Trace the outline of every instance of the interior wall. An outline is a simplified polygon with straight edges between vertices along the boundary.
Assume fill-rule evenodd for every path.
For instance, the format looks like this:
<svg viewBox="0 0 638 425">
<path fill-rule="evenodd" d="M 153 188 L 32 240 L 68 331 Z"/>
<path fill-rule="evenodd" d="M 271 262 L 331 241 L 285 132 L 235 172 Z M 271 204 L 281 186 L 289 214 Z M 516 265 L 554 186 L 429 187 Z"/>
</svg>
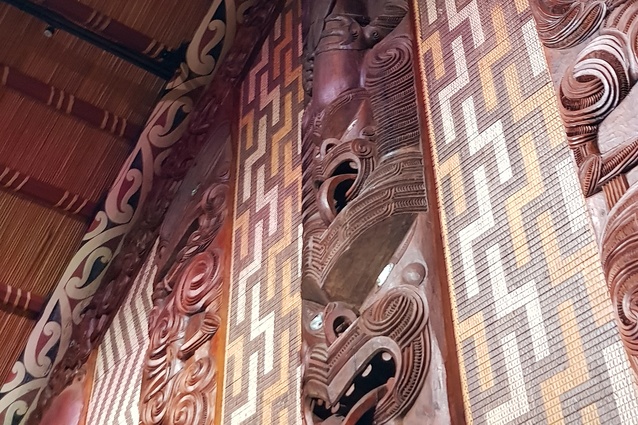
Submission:
<svg viewBox="0 0 638 425">
<path fill-rule="evenodd" d="M 97 425 L 139 425 L 139 408 L 140 388 L 145 357 L 149 343 L 148 332 L 148 320 L 153 304 L 152 300 L 153 284 L 157 270 L 155 262 L 156 242 L 122 305 L 115 316 L 98 350 L 95 368 L 93 386 L 88 408 L 86 424 Z"/>
<path fill-rule="evenodd" d="M 289 0 L 241 87 L 239 140 L 233 240 L 233 258 L 229 312 L 222 423 L 230 425 L 269 424 L 289 425 L 301 422 L 299 401 L 300 377 L 299 355 L 300 345 L 300 298 L 299 293 L 301 238 L 301 167 L 299 124 L 303 107 L 303 91 L 301 85 L 301 19 L 300 0 Z"/>
<path fill-rule="evenodd" d="M 612 316 L 595 240 L 555 102 L 555 93 L 527 1 L 413 1 L 419 44 L 421 93 L 428 118 L 429 135 L 436 175 L 464 396 L 467 422 L 494 424 L 539 423 L 626 424 L 635 423 L 636 395 L 628 364 Z"/>
</svg>

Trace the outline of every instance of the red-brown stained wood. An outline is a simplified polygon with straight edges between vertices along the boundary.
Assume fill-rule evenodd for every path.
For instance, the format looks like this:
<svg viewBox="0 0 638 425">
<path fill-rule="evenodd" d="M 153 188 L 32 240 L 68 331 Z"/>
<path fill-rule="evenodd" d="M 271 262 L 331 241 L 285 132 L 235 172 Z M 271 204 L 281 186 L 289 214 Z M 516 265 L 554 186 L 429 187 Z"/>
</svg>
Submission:
<svg viewBox="0 0 638 425">
<path fill-rule="evenodd" d="M 41 181 L 0 164 L 0 188 L 3 190 L 21 194 L 46 206 L 67 213 L 88 219 L 92 217 L 97 207 L 96 203 L 65 190 Z"/>
</svg>

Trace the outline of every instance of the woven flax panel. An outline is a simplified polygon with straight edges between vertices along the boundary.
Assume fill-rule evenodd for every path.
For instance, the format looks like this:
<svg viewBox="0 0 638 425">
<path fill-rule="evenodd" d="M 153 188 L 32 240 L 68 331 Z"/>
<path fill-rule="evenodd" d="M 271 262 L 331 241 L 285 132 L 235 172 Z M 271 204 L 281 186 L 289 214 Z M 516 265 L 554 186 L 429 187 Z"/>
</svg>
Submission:
<svg viewBox="0 0 638 425">
<path fill-rule="evenodd" d="M 441 213 L 465 403 L 467 422 L 491 424 L 547 423 L 592 424 L 636 424 L 636 394 L 615 326 L 594 237 L 555 103 L 555 94 L 527 1 L 412 1 L 419 37 L 419 61 L 422 95 L 428 118 Z"/>
</svg>

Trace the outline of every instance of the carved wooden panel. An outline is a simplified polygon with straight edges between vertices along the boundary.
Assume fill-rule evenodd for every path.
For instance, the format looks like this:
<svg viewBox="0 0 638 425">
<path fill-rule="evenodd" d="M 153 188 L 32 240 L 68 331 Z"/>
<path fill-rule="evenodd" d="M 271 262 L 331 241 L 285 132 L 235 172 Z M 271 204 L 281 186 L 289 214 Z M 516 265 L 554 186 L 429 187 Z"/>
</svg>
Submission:
<svg viewBox="0 0 638 425">
<path fill-rule="evenodd" d="M 413 74 L 413 50 L 407 1 L 393 0 L 382 2 L 337 0 L 304 2 L 304 86 L 309 100 L 303 120 L 303 262 L 302 266 L 303 330 L 303 358 L 302 397 L 305 424 L 394 424 L 451 423 L 446 384 L 446 364 L 442 306 L 436 292 L 444 271 L 436 269 L 440 253 L 434 244 L 435 222 L 427 197 Z"/>
<path fill-rule="evenodd" d="M 143 374 L 140 404 L 140 420 L 142 424 L 214 424 L 217 399 L 217 387 L 221 384 L 218 373 L 217 347 L 224 344 L 223 339 L 215 338 L 222 324 L 227 302 L 228 282 L 226 278 L 230 254 L 229 206 L 232 202 L 229 183 L 232 154 L 229 126 L 227 122 L 217 126 L 183 183 L 167 214 L 160 230 L 160 240 L 156 262 L 159 268 L 158 278 L 154 284 L 153 307 L 149 320 L 149 345 Z"/>
<path fill-rule="evenodd" d="M 624 0 L 606 1 L 577 1 L 535 0 L 532 5 L 540 37 L 547 49 L 550 64 L 559 69 L 560 56 L 553 49 L 568 49 L 562 54 L 568 61 L 566 70 L 558 75 L 560 82 L 557 89 L 559 107 L 566 131 L 568 143 L 574 154 L 584 195 L 592 200 L 602 192 L 606 203 L 602 219 L 594 220 L 599 229 L 603 266 L 618 326 L 634 372 L 638 373 L 638 278 L 634 270 L 638 267 L 638 248 L 635 241 L 638 237 L 638 222 L 635 218 L 638 208 L 635 179 L 631 175 L 638 161 L 638 141 L 633 133 L 617 128 L 604 132 L 600 131 L 610 114 L 621 114 L 623 123 L 635 121 L 633 105 L 628 108 L 624 101 L 638 79 L 638 24 L 635 19 L 638 12 L 638 3 Z"/>
</svg>

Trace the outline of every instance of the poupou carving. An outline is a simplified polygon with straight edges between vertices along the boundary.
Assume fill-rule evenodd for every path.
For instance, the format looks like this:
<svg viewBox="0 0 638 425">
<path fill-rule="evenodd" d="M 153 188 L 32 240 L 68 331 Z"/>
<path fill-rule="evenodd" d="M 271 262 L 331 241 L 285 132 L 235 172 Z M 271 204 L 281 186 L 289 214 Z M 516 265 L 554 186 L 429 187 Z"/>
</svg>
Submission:
<svg viewBox="0 0 638 425">
<path fill-rule="evenodd" d="M 440 317 L 441 306 L 432 294 L 438 276 L 428 266 L 439 254 L 427 234 L 434 231 L 426 194 L 423 159 L 414 84 L 412 40 L 407 15 L 407 1 L 336 1 L 308 1 L 304 3 L 304 85 L 308 101 L 303 121 L 303 250 L 302 273 L 303 323 L 303 358 L 302 396 L 304 420 L 307 425 L 354 424 L 362 423 L 393 424 L 450 423 L 444 361 L 441 348 L 444 337 Z M 434 382 L 443 383 L 443 390 L 435 387 Z"/>
</svg>

